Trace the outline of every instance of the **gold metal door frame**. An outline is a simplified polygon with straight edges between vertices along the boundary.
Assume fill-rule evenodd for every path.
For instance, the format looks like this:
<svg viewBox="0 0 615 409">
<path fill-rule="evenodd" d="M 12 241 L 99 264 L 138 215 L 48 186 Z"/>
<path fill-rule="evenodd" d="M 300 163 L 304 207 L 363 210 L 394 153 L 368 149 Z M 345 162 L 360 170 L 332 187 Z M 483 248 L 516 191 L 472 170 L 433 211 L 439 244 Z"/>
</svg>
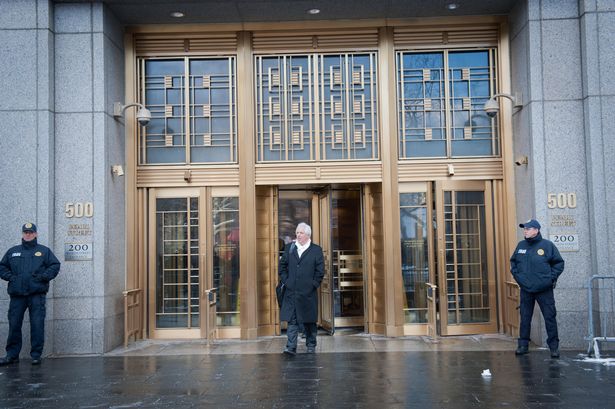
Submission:
<svg viewBox="0 0 615 409">
<path fill-rule="evenodd" d="M 313 209 L 313 214 L 319 218 L 313 223 L 318 229 L 319 243 L 323 251 L 325 263 L 325 273 L 319 291 L 319 317 L 320 315 L 319 325 L 332 335 L 335 331 L 334 296 L 333 291 L 331 241 L 330 205 L 331 193 L 330 187 L 314 193 L 312 204 L 318 208 Z"/>
<path fill-rule="evenodd" d="M 158 189 L 149 189 L 149 207 L 148 222 L 149 226 L 148 245 L 149 260 L 147 277 L 148 281 L 148 309 L 149 337 L 156 339 L 189 339 L 202 338 L 206 337 L 205 324 L 205 318 L 203 312 L 204 303 L 202 297 L 200 297 L 199 309 L 199 320 L 200 328 L 188 328 L 184 329 L 174 328 L 167 329 L 161 328 L 157 328 L 156 321 L 156 276 L 157 272 L 156 267 L 156 245 L 157 241 L 156 216 L 156 199 L 161 198 L 191 198 L 195 197 L 199 198 L 199 279 L 201 284 L 199 288 L 200 293 L 204 286 L 205 244 L 205 239 L 203 234 L 205 230 L 202 223 L 203 211 L 202 204 L 205 193 L 203 188 L 180 188 Z"/>
<path fill-rule="evenodd" d="M 332 315 L 334 322 L 334 328 L 362 327 L 366 328 L 367 307 L 366 296 L 366 269 L 364 245 L 360 244 L 357 249 L 335 249 L 331 243 L 330 248 L 330 259 L 329 266 L 331 285 L 331 295 Z M 331 219 L 338 217 L 338 223 L 342 223 L 340 214 L 336 216 L 332 201 L 342 199 L 357 199 L 358 219 L 359 217 L 358 235 L 361 244 L 363 242 L 363 196 L 362 187 L 358 189 L 330 189 L 328 193 L 329 213 L 327 223 L 330 233 L 332 229 Z M 344 316 L 343 309 L 347 298 L 352 296 L 352 292 L 361 293 L 363 305 L 363 310 L 361 316 Z M 336 291 L 339 295 L 339 300 L 340 315 L 336 317 Z M 328 238 L 331 240 L 331 232 Z"/>
<path fill-rule="evenodd" d="M 206 293 L 201 294 L 204 299 L 209 297 L 209 322 L 214 324 L 208 330 L 209 337 L 220 339 L 241 338 L 241 326 L 229 326 L 217 325 L 218 317 L 216 307 L 216 302 L 219 295 L 217 288 L 213 288 L 214 280 L 213 253 L 215 245 L 213 235 L 214 230 L 213 219 L 213 199 L 219 197 L 239 197 L 239 187 L 216 187 L 206 187 L 206 214 L 205 212 L 207 230 L 206 243 L 207 259 L 206 268 L 207 288 L 216 294 L 212 297 Z M 240 302 L 239 312 L 241 317 L 242 304 Z M 205 333 L 202 338 L 207 338 Z M 241 224 L 239 227 L 241 235 Z M 246 299 L 248 294 L 245 294 Z"/>
<path fill-rule="evenodd" d="M 425 286 L 427 305 L 427 323 L 404 323 L 403 335 L 419 335 L 438 336 L 438 330 L 437 313 L 438 291 L 436 272 L 435 254 L 436 252 L 434 238 L 435 232 L 431 221 L 434 220 L 433 191 L 431 182 L 406 182 L 399 185 L 399 194 L 412 193 L 425 193 L 426 209 L 427 242 L 428 252 L 428 260 L 429 276 Z"/>
<path fill-rule="evenodd" d="M 437 181 L 435 188 L 435 200 L 437 232 L 437 261 L 439 292 L 439 305 L 440 331 L 441 335 L 460 335 L 497 332 L 497 315 L 495 257 L 495 246 L 493 230 L 493 200 L 491 182 L 487 181 Z M 486 252 L 487 283 L 489 308 L 489 321 L 474 323 L 448 324 L 448 301 L 446 267 L 446 242 L 444 196 L 444 191 L 479 191 L 484 193 L 485 235 L 484 239 Z"/>
<path fill-rule="evenodd" d="M 220 196 L 237 196 L 237 188 L 202 188 L 158 188 L 149 190 L 149 220 L 148 251 L 149 271 L 147 275 L 148 281 L 148 309 L 149 337 L 156 339 L 204 339 L 211 340 L 217 338 L 238 338 L 240 334 L 240 328 L 217 328 L 216 304 L 217 300 L 216 288 L 213 288 L 213 249 L 210 243 L 210 235 L 213 230 L 212 211 L 212 198 Z M 165 329 L 156 327 L 156 233 L 156 202 L 157 198 L 198 198 L 199 275 L 199 328 L 175 328 Z"/>
</svg>

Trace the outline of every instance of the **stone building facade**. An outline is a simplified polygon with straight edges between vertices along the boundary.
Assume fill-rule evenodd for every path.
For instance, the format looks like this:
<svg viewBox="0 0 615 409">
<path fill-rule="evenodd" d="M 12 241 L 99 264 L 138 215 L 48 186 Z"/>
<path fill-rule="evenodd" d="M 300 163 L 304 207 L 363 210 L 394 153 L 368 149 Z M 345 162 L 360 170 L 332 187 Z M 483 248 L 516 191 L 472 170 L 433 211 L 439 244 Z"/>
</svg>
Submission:
<svg viewBox="0 0 615 409">
<path fill-rule="evenodd" d="M 424 182 L 426 198 L 434 200 L 433 217 L 448 218 L 438 203 L 448 181 L 467 176 L 463 182 L 481 180 L 482 161 L 458 160 L 449 155 L 438 162 L 402 160 L 396 107 L 396 59 L 423 50 L 446 53 L 475 49 L 495 50 L 494 91 L 522 95 L 522 109 L 501 98 L 499 118 L 489 127 L 502 138 L 490 157 L 498 171 L 488 177 L 486 195 L 493 198 L 493 214 L 486 227 L 493 243 L 483 241 L 494 276 L 490 279 L 489 330 L 468 326 L 461 333 L 492 332 L 515 334 L 514 286 L 506 269 L 508 255 L 522 234 L 516 223 L 533 217 L 541 221 L 543 235 L 560 241 L 567 267 L 555 291 L 562 347 L 584 348 L 588 315 L 587 282 L 593 274 L 613 274 L 615 194 L 609 187 L 615 181 L 613 138 L 614 120 L 608 109 L 615 105 L 615 0 L 512 0 L 493 7 L 474 0 L 456 9 L 424 10 L 413 0 L 401 1 L 405 14 L 393 14 L 392 5 L 363 13 L 364 2 L 347 1 L 317 20 L 298 10 L 300 2 L 266 2 L 261 11 L 239 1 L 228 3 L 242 11 L 235 17 L 218 2 L 184 3 L 187 19 L 172 22 L 168 14 L 183 5 L 172 1 L 151 7 L 139 1 L 124 5 L 109 1 L 0 0 L 0 119 L 0 145 L 3 194 L 0 200 L 0 247 L 3 251 L 19 241 L 21 224 L 29 220 L 38 224 L 40 242 L 51 247 L 64 264 L 47 297 L 46 354 L 101 354 L 123 344 L 125 333 L 125 290 L 140 290 L 140 338 L 166 337 L 157 333 L 155 255 L 155 204 L 170 188 L 191 189 L 186 197 L 238 197 L 240 236 L 236 264 L 224 266 L 237 272 L 241 323 L 224 330 L 223 318 L 212 318 L 220 325 L 216 336 L 248 339 L 280 332 L 273 308 L 273 279 L 260 277 L 262 268 L 275 273 L 277 249 L 254 247 L 250 243 L 267 241 L 276 245 L 281 223 L 261 221 L 282 208 L 281 202 L 273 202 L 287 191 L 335 190 L 338 183 L 360 195 L 362 253 L 364 312 L 360 321 L 366 331 L 392 336 L 455 333 L 453 326 L 446 330 L 444 293 L 447 283 L 441 268 L 446 262 L 437 260 L 438 229 L 426 236 L 425 251 L 435 258 L 424 267 L 440 293 L 440 303 L 419 310 L 421 326 L 412 326 L 411 309 L 402 288 L 403 234 L 398 227 L 404 196 Z M 346 172 L 327 179 L 328 163 L 292 165 L 318 168 L 314 177 L 269 179 L 265 170 L 274 169 L 257 156 L 259 128 L 252 116 L 259 109 L 257 63 L 272 56 L 319 55 L 314 59 L 334 53 L 345 56 L 376 55 L 377 133 L 381 136 L 375 155 Z M 120 119 L 114 117 L 114 102 L 140 102 L 152 109 L 142 88 L 148 74 L 146 60 L 210 58 L 221 56 L 235 61 L 237 135 L 235 158 L 226 165 L 144 166 L 139 156 L 142 132 L 130 107 Z M 434 46 L 427 37 L 399 46 L 404 33 L 414 33 L 426 26 L 448 33 L 469 22 L 484 33 L 495 27 L 494 40 L 464 36 L 464 48 L 450 48 L 451 38 Z M 314 38 L 341 30 L 349 37 L 327 49 L 320 40 L 313 55 L 296 44 L 271 50 L 258 39 L 280 40 L 274 30 L 290 37 L 294 29 Z M 0 283 L 0 340 L 8 334 L 6 283 Z M 233 44 L 191 52 L 196 36 L 210 44 L 232 32 Z M 145 51 L 139 46 L 165 50 L 159 39 L 182 39 L 178 51 Z M 543 345 L 545 336 L 541 318 L 533 321 L 533 342 Z M 211 337 L 203 329 L 172 334 L 168 337 Z M 318 241 L 330 240 L 333 233 L 321 225 Z M 203 7 L 210 7 L 210 20 L 194 17 Z M 203 246 L 203 254 L 221 257 L 220 249 Z M 146 173 L 156 171 L 165 180 L 159 184 Z M 433 175 L 417 180 L 422 165 Z M 461 306 L 459 291 L 445 293 Z M 205 318 L 196 316 L 193 327 L 202 328 Z M 480 168 L 479 174 L 471 176 L 472 165 Z M 340 207 L 346 199 L 332 195 Z M 263 13 L 272 4 L 276 14 Z M 202 271 L 195 276 L 200 280 L 209 273 Z M 210 286 L 203 282 L 197 293 Z M 320 215 L 331 224 L 331 215 Z"/>
</svg>

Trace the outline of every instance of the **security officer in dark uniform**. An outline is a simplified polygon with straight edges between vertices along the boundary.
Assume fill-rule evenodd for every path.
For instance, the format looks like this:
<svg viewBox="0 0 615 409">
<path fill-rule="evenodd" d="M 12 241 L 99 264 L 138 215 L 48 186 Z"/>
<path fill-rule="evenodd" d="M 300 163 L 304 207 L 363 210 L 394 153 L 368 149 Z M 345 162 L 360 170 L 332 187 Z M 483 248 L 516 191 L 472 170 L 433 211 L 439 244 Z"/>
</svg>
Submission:
<svg viewBox="0 0 615 409">
<path fill-rule="evenodd" d="M 556 318 L 556 311 L 553 291 L 559 276 L 564 270 L 564 262 L 557 248 L 551 241 L 542 238 L 540 231 L 541 226 L 538 221 L 532 219 L 518 225 L 524 229 L 524 240 L 520 241 L 510 259 L 511 267 L 511 273 L 520 287 L 520 333 L 516 355 L 527 355 L 530 338 L 531 322 L 535 303 L 537 301 L 543 315 L 548 336 L 547 341 L 552 358 L 559 358 L 559 342 Z"/>
<path fill-rule="evenodd" d="M 6 348 L 6 356 L 0 359 L 0 367 L 18 362 L 22 344 L 22 334 L 21 330 L 25 309 L 29 310 L 31 337 L 31 356 L 33 365 L 40 365 L 44 342 L 44 327 L 46 311 L 46 294 L 49 288 L 49 282 L 56 277 L 60 269 L 60 263 L 51 250 L 47 247 L 37 243 L 37 227 L 32 223 L 27 223 L 22 226 L 22 244 L 9 249 L 0 262 L 0 278 L 8 282 L 8 292 L 10 296 L 10 301 L 8 314 L 9 332 Z"/>
</svg>

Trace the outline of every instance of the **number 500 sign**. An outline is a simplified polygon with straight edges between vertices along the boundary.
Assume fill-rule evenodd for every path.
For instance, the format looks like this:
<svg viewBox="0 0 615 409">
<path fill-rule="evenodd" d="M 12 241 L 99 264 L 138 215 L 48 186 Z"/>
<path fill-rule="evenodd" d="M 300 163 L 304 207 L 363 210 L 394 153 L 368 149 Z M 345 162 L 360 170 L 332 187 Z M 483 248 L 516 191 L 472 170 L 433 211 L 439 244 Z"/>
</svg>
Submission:
<svg viewBox="0 0 615 409">
<path fill-rule="evenodd" d="M 562 209 L 567 208 L 577 208 L 577 198 L 576 193 L 572 192 L 570 193 L 548 193 L 547 198 L 547 206 L 551 209 L 558 208 Z"/>
<path fill-rule="evenodd" d="M 89 218 L 93 217 L 93 202 L 67 202 L 65 205 L 65 216 L 68 218 L 80 218 L 85 217 Z"/>
</svg>

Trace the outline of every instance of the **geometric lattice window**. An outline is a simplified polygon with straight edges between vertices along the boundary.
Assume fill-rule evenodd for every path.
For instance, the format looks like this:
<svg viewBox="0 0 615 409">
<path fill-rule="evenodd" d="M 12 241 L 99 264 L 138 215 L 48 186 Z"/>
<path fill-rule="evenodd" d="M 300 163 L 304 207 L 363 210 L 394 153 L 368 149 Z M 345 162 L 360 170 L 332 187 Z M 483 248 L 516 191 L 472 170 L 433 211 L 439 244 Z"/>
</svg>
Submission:
<svg viewBox="0 0 615 409">
<path fill-rule="evenodd" d="M 255 58 L 257 144 L 257 162 L 288 161 L 367 160 L 377 160 L 379 155 L 377 110 L 376 53 L 357 54 L 322 54 L 259 56 Z"/>
<path fill-rule="evenodd" d="M 399 159 L 435 157 L 446 158 L 477 156 L 499 156 L 499 140 L 496 121 L 487 117 L 482 107 L 495 90 L 495 49 L 487 50 L 424 52 L 397 52 L 397 79 L 399 146 Z"/>
<path fill-rule="evenodd" d="M 257 157 L 257 161 L 308 161 L 314 159 L 315 150 L 312 142 L 315 137 L 315 117 L 309 113 L 314 96 L 314 89 L 310 75 L 313 65 L 313 56 L 303 55 L 286 56 L 257 57 L 255 61 L 257 91 L 256 95 Z"/>
<path fill-rule="evenodd" d="M 143 85 L 144 105 L 152 112 L 152 118 L 147 128 L 140 128 L 139 151 L 139 164 L 227 163 L 237 163 L 236 74 L 235 57 L 219 57 L 217 58 L 197 58 L 155 59 L 139 60 L 145 77 L 139 82 Z"/>
<path fill-rule="evenodd" d="M 375 160 L 379 159 L 377 107 L 377 83 L 376 70 L 377 62 L 376 53 L 364 53 L 362 54 L 336 54 L 319 56 L 321 70 L 319 88 L 322 92 L 318 108 L 321 120 L 320 144 L 321 160 Z"/>
</svg>

